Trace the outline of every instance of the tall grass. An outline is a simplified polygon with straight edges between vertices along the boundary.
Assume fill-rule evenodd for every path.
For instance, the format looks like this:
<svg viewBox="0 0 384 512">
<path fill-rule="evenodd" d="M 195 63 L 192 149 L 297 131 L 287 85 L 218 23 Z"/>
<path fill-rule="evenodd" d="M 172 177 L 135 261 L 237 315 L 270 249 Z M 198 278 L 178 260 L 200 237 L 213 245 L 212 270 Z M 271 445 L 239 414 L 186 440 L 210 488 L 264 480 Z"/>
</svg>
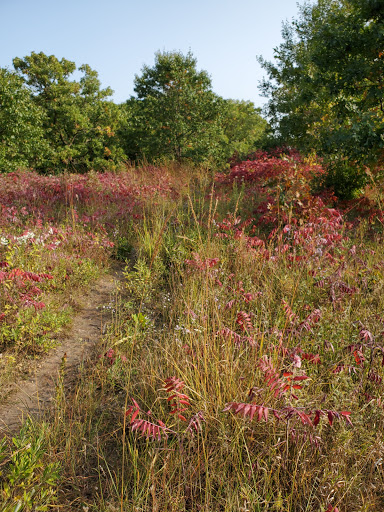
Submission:
<svg viewBox="0 0 384 512">
<path fill-rule="evenodd" d="M 144 511 L 344 511 L 381 510 L 383 506 L 383 353 L 383 251 L 381 228 L 368 214 L 351 220 L 346 213 L 353 205 L 339 205 L 331 195 L 314 195 L 310 188 L 313 174 L 322 170 L 292 154 L 281 161 L 260 154 L 253 167 L 249 164 L 211 180 L 197 181 L 178 195 L 147 205 L 128 236 L 136 257 L 126 261 L 124 289 L 115 297 L 115 315 L 97 359 L 83 369 L 76 387 L 68 396 L 59 386 L 55 411 L 45 430 L 52 461 L 60 461 L 63 468 L 58 484 L 58 503 L 67 510 Z M 174 173 L 178 182 L 184 180 L 185 168 Z"/>
</svg>

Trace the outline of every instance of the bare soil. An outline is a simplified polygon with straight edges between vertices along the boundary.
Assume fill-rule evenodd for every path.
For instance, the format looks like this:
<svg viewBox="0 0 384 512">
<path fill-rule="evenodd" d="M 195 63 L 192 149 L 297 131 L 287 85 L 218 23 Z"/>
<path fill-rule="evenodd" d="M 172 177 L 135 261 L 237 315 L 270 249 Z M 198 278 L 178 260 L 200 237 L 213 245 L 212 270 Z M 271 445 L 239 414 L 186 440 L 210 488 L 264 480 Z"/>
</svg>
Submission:
<svg viewBox="0 0 384 512">
<path fill-rule="evenodd" d="M 81 310 L 75 317 L 70 331 L 57 347 L 45 357 L 35 362 L 27 378 L 14 383 L 13 391 L 6 401 L 0 405 L 0 435 L 16 433 L 25 419 L 29 417 L 35 418 L 40 417 L 49 407 L 55 395 L 57 383 L 61 368 L 65 365 L 65 379 L 71 382 L 75 381 L 78 368 L 91 357 L 105 330 L 108 323 L 111 319 L 111 309 L 110 304 L 112 295 L 116 288 L 117 281 L 121 279 L 121 272 L 116 269 L 114 273 L 106 275 L 99 279 L 85 295 L 81 297 Z"/>
</svg>

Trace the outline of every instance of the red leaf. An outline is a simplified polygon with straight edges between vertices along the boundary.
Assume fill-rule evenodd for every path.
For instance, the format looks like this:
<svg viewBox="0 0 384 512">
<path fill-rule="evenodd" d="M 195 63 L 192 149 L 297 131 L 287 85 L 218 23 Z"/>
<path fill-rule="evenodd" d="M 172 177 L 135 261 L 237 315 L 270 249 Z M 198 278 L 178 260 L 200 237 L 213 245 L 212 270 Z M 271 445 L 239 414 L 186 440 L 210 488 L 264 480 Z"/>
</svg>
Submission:
<svg viewBox="0 0 384 512">
<path fill-rule="evenodd" d="M 140 411 L 139 409 L 136 409 L 133 414 L 131 420 L 131 425 L 134 422 Z"/>
<path fill-rule="evenodd" d="M 278 414 L 276 410 L 272 410 L 273 415 L 274 415 L 277 420 L 281 420 L 281 418 L 279 414 Z"/>
<path fill-rule="evenodd" d="M 299 416 L 303 424 L 303 425 L 308 424 L 308 425 L 312 425 L 312 422 L 309 416 L 302 412 L 298 411 L 297 412 L 297 413 Z"/>
<path fill-rule="evenodd" d="M 278 385 L 281 383 L 273 377 L 273 378 L 268 381 L 267 384 L 271 389 L 272 390 Z"/>
<path fill-rule="evenodd" d="M 350 416 L 351 412 L 345 411 L 343 411 L 339 413 L 343 416 L 347 423 L 351 425 L 352 427 L 353 425 L 349 416 Z"/>
<path fill-rule="evenodd" d="M 132 424 L 132 431 L 139 429 L 139 428 L 144 421 L 145 420 L 140 419 L 139 420 L 135 420 Z"/>
<path fill-rule="evenodd" d="M 305 375 L 301 376 L 297 376 L 293 378 L 295 379 L 292 380 L 297 381 L 302 381 L 308 379 L 309 377 Z"/>
<path fill-rule="evenodd" d="M 313 422 L 314 426 L 317 426 L 319 424 L 320 418 L 321 413 L 320 410 L 316 410 L 315 412 L 315 416 Z"/>
<path fill-rule="evenodd" d="M 334 416 L 332 412 L 331 411 L 327 411 L 329 412 L 327 413 L 330 426 L 332 426 L 333 422 L 333 418 Z"/>
<path fill-rule="evenodd" d="M 362 357 L 362 355 L 360 351 L 355 350 L 353 353 L 355 360 L 358 365 L 361 365 L 363 360 Z"/>
<path fill-rule="evenodd" d="M 303 353 L 301 355 L 302 359 L 304 359 L 315 364 L 320 364 L 321 362 L 319 354 Z"/>
<path fill-rule="evenodd" d="M 246 404 L 244 408 L 243 415 L 244 413 L 244 417 L 247 416 L 250 410 L 251 406 L 251 404 Z"/>
<path fill-rule="evenodd" d="M 237 409 L 236 407 L 235 413 L 239 413 L 240 412 L 245 408 L 245 404 L 244 403 L 241 403 L 237 404 Z"/>
</svg>

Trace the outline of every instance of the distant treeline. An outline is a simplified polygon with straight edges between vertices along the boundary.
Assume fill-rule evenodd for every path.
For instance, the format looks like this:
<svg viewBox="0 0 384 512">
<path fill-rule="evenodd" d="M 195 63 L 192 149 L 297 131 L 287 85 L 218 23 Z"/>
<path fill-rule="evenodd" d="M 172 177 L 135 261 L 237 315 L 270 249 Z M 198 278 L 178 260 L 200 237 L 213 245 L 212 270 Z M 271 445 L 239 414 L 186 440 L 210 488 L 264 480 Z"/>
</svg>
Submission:
<svg viewBox="0 0 384 512">
<path fill-rule="evenodd" d="M 126 160 L 144 160 L 151 161 L 165 159 L 187 160 L 216 167 L 224 164 L 235 153 L 244 155 L 258 148 L 268 125 L 260 115 L 260 111 L 250 102 L 223 99 L 212 91 L 211 81 L 206 71 L 197 71 L 195 59 L 190 52 L 185 56 L 178 52 L 156 53 L 154 67 L 144 66 L 141 75 L 135 77 L 134 86 L 135 95 L 119 105 L 110 100 L 113 91 L 109 88 L 102 89 L 97 73 L 86 64 L 77 68 L 74 62 L 34 52 L 28 57 L 13 59 L 14 70 L 0 69 L 0 172 L 7 172 L 22 168 L 33 168 L 43 173 L 58 173 L 65 169 L 71 172 L 85 172 L 89 170 L 113 170 Z M 72 79 L 76 70 L 82 74 L 79 80 Z"/>
<path fill-rule="evenodd" d="M 154 67 L 145 66 L 133 82 L 135 95 L 120 105 L 111 102 L 111 89 L 101 89 L 97 73 L 87 65 L 80 66 L 81 78 L 77 81 L 72 78 L 76 63 L 39 53 L 13 60 L 14 70 L 0 69 L 0 171 L 10 171 L 20 167 L 32 167 L 44 173 L 57 173 L 64 169 L 76 172 L 117 168 L 122 161 L 186 160 L 214 167 L 223 166 L 232 155 L 244 156 L 262 146 L 272 145 L 293 147 L 308 155 L 317 153 L 328 170 L 327 185 L 332 186 L 338 195 L 352 196 L 363 187 L 367 180 L 367 170 L 377 176 L 384 166 L 384 0 L 318 0 L 313 3 L 303 3 L 298 19 L 283 25 L 283 43 L 274 50 L 274 63 L 258 58 L 268 75 L 258 87 L 268 100 L 265 110 L 266 122 L 252 102 L 225 100 L 213 92 L 210 78 L 206 71 L 198 71 L 196 60 L 191 53 L 170 52 L 156 53 Z"/>
</svg>

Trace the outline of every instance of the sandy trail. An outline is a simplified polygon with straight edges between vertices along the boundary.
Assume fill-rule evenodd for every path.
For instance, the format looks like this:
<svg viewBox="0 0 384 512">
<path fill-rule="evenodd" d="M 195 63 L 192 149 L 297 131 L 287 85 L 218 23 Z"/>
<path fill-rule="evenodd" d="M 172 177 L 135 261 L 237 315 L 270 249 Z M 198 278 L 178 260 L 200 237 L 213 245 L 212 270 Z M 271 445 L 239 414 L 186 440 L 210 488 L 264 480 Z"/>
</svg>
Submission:
<svg viewBox="0 0 384 512">
<path fill-rule="evenodd" d="M 51 403 L 56 393 L 56 385 L 63 359 L 66 357 L 65 373 L 67 381 L 76 377 L 79 366 L 90 357 L 95 347 L 100 340 L 105 328 L 111 317 L 110 308 L 102 308 L 110 303 L 112 295 L 116 288 L 117 283 L 121 278 L 121 274 L 117 269 L 115 273 L 104 276 L 94 283 L 91 289 L 81 298 L 82 307 L 80 312 L 75 316 L 72 327 L 68 335 L 62 340 L 60 344 L 45 357 L 36 362 L 28 378 L 15 383 L 15 390 L 4 404 L 0 404 L 0 437 L 5 434 L 13 434 L 17 432 L 24 420 L 28 417 L 36 418 L 41 416 Z"/>
</svg>

